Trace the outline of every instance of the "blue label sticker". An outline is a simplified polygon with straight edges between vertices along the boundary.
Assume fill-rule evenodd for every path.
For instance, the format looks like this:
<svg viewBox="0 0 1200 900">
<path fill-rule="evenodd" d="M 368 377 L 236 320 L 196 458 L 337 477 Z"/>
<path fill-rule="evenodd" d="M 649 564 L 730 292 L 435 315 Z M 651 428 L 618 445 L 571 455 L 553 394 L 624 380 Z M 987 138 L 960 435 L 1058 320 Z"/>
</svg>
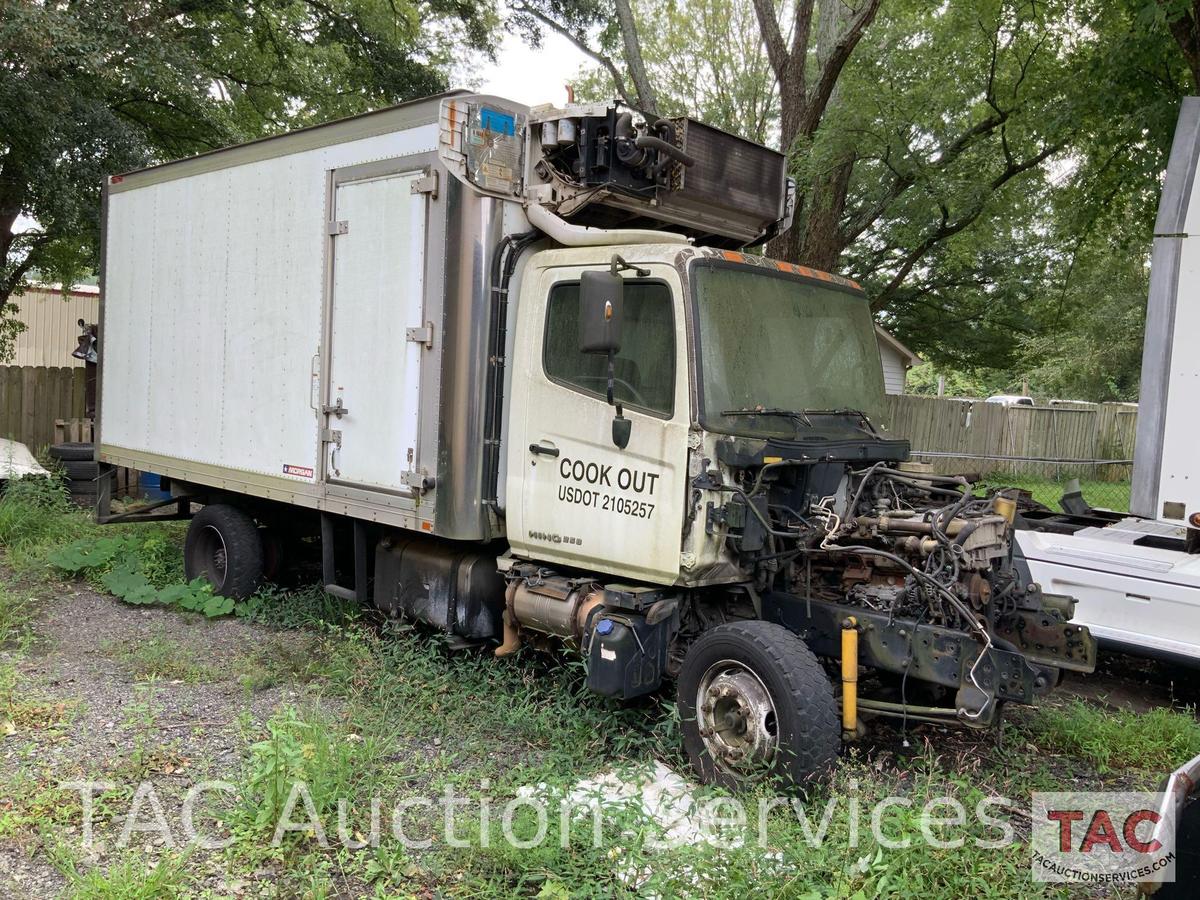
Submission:
<svg viewBox="0 0 1200 900">
<path fill-rule="evenodd" d="M 515 119 L 513 115 L 484 107 L 480 107 L 480 126 L 484 129 L 511 136 L 515 135 Z"/>
</svg>

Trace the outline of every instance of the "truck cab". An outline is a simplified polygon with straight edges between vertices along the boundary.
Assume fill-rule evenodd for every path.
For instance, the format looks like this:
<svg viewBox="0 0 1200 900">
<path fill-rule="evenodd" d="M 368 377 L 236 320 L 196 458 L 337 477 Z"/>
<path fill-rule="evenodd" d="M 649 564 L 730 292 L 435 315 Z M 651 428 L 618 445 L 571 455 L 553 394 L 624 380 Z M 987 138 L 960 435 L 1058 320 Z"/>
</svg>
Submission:
<svg viewBox="0 0 1200 900">
<path fill-rule="evenodd" d="M 719 442 L 789 439 L 797 433 L 833 448 L 852 447 L 855 460 L 867 456 L 858 443 L 880 440 L 863 428 L 862 413 L 873 419 L 882 408 L 882 374 L 866 297 L 854 282 L 805 268 L 740 253 L 669 244 L 546 250 L 531 255 L 523 272 L 514 340 L 505 504 L 509 545 L 515 555 L 664 584 L 696 586 L 742 580 L 744 574 L 731 561 L 723 540 L 706 521 L 708 496 L 689 483 L 720 460 Z M 607 401 L 607 358 L 579 350 L 580 288 L 584 271 L 609 271 L 614 254 L 623 260 L 623 334 L 613 362 L 614 403 Z M 618 447 L 612 440 L 616 403 L 629 423 L 628 446 Z"/>
</svg>

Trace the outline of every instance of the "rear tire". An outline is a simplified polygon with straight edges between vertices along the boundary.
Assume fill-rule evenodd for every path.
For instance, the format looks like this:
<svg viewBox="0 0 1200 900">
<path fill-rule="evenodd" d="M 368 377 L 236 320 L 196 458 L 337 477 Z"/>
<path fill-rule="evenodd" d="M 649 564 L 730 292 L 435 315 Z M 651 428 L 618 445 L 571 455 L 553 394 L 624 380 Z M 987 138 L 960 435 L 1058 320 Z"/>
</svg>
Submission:
<svg viewBox="0 0 1200 900">
<path fill-rule="evenodd" d="M 761 621 L 744 621 L 718 626 L 702 634 L 687 651 L 678 680 L 678 704 L 685 747 L 693 767 L 703 781 L 735 790 L 763 780 L 780 784 L 785 788 L 800 788 L 829 774 L 840 747 L 840 727 L 832 684 L 815 656 L 802 640 L 780 625 Z"/>
<path fill-rule="evenodd" d="M 259 534 L 263 549 L 263 579 L 267 582 L 278 585 L 289 569 L 288 550 L 287 541 L 277 528 L 266 527 L 259 530 Z"/>
<path fill-rule="evenodd" d="M 185 572 L 188 579 L 204 578 L 212 584 L 214 593 L 236 599 L 243 599 L 255 593 L 262 582 L 264 558 L 262 540 L 254 520 L 242 510 L 223 504 L 207 505 L 191 520 L 186 537 L 184 551 Z"/>
</svg>

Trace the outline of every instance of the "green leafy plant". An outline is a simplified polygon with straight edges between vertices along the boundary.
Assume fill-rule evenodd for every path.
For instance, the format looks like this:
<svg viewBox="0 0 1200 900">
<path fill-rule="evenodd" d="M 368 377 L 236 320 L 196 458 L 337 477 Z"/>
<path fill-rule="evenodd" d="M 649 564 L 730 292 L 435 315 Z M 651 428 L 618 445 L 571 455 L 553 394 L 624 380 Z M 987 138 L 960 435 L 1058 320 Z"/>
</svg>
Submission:
<svg viewBox="0 0 1200 900">
<path fill-rule="evenodd" d="M 79 574 L 90 570 L 103 568 L 120 556 L 130 553 L 133 549 L 133 545 L 127 534 L 105 538 L 80 540 L 66 547 L 51 552 L 47 558 L 54 567 L 68 573 Z"/>
<path fill-rule="evenodd" d="M 141 541 L 132 535 L 80 540 L 47 556 L 51 564 L 62 571 L 74 574 L 96 575 L 100 584 L 113 595 L 130 604 L 141 605 L 157 604 L 201 613 L 210 618 L 234 613 L 236 605 L 233 599 L 213 594 L 211 584 L 199 577 L 183 584 L 177 581 L 159 587 L 158 583 L 171 570 L 170 543 L 165 536 L 153 534 Z"/>
</svg>

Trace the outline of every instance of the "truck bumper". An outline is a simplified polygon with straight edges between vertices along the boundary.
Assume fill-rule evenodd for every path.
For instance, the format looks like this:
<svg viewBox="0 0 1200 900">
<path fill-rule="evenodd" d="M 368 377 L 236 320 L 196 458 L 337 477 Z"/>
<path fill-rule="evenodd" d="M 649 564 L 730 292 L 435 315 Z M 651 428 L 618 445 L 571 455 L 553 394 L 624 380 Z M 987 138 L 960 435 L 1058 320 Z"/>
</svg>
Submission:
<svg viewBox="0 0 1200 900">
<path fill-rule="evenodd" d="M 859 607 L 775 592 L 762 595 L 762 618 L 784 625 L 803 639 L 818 656 L 840 658 L 842 624 L 849 616 L 857 620 L 859 663 L 872 669 L 904 675 L 913 680 L 940 685 L 957 690 L 955 705 L 958 718 L 977 726 L 991 723 L 1000 700 L 1031 704 L 1056 685 L 1060 666 L 1029 658 L 1002 638 L 986 650 L 975 635 Z M 1038 623 L 1046 635 L 1059 637 L 1077 661 L 1069 667 L 1089 671 L 1095 665 L 1096 645 L 1086 628 L 1068 623 L 1058 627 Z"/>
</svg>

